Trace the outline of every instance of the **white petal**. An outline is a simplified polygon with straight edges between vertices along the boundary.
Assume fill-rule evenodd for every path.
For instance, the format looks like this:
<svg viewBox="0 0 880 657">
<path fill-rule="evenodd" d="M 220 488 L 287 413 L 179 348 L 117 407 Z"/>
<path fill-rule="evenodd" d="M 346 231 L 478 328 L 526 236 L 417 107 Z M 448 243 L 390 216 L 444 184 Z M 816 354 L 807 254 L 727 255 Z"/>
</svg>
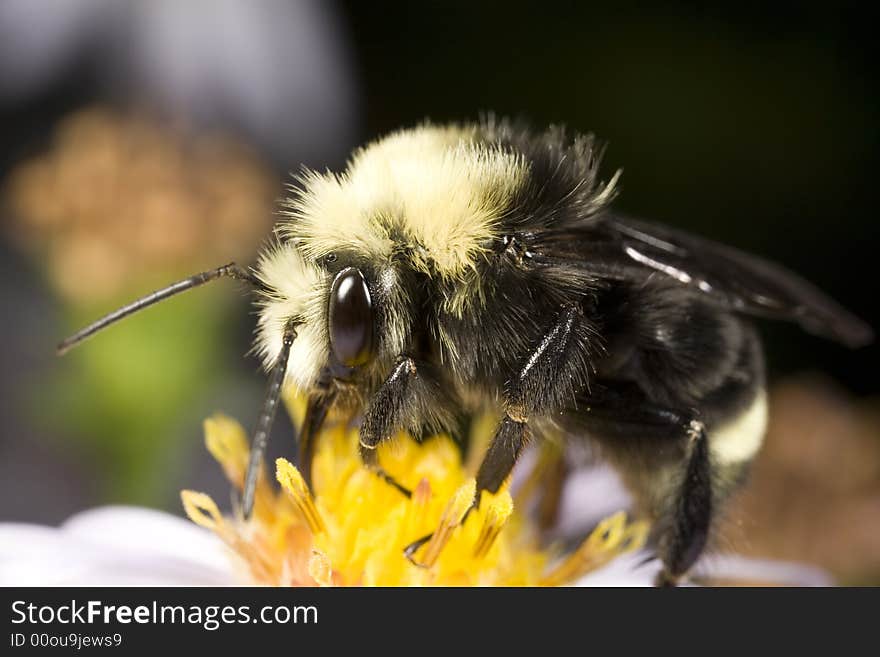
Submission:
<svg viewBox="0 0 880 657">
<path fill-rule="evenodd" d="M 130 507 L 108 507 L 77 514 L 58 529 L 22 524 L 1 524 L 0 532 L 0 585 L 232 585 L 245 583 L 236 573 L 233 561 L 225 546 L 211 533 L 174 516 L 155 511 Z"/>
<path fill-rule="evenodd" d="M 56 554 L 51 561 L 29 557 L 7 562 L 0 563 L 0 585 L 7 586 L 217 586 L 241 584 L 241 582 L 222 574 L 202 571 L 187 564 L 169 562 L 164 560 L 132 559 L 125 556 L 98 553 L 89 555 L 79 551 L 74 555 L 65 549 Z"/>
<path fill-rule="evenodd" d="M 221 571 L 230 569 L 230 552 L 215 535 L 185 519 L 166 513 L 145 508 L 121 506 L 109 506 L 86 511 L 75 515 L 62 524 L 61 530 L 85 543 L 109 549 L 117 553 L 149 553 L 155 556 L 189 562 Z"/>
<path fill-rule="evenodd" d="M 559 520 L 554 531 L 563 536 L 584 536 L 601 520 L 619 511 L 627 509 L 631 506 L 631 500 L 619 477 L 610 467 L 600 466 L 576 470 L 568 476 L 563 491 L 559 511 Z"/>
<path fill-rule="evenodd" d="M 19 585 L 54 585 L 87 583 L 86 574 L 100 559 L 100 553 L 77 543 L 55 528 L 21 524 L 2 524 L 0 531 L 0 585 L 8 586 Z"/>
<path fill-rule="evenodd" d="M 574 585 L 588 587 L 651 587 L 659 570 L 659 562 L 655 559 L 645 562 L 649 556 L 647 552 L 641 551 L 620 556 L 606 566 L 579 579 Z"/>
<path fill-rule="evenodd" d="M 0 562 L 10 558 L 14 558 L 31 553 L 49 550 L 58 542 L 58 531 L 54 528 L 38 525 L 22 523 L 2 523 L 0 527 Z"/>
<path fill-rule="evenodd" d="M 702 575 L 724 580 L 739 580 L 745 582 L 764 582 L 769 585 L 773 584 L 791 586 L 831 586 L 835 583 L 830 575 L 818 567 L 800 563 L 751 558 L 730 554 L 710 554 L 700 561 L 694 569 L 694 575 Z"/>
<path fill-rule="evenodd" d="M 701 559 L 691 572 L 694 577 L 710 577 L 716 580 L 790 586 L 829 586 L 833 584 L 832 578 L 820 569 L 809 565 L 789 562 L 755 559 L 729 554 L 710 554 Z M 651 557 L 649 552 L 641 551 L 621 556 L 603 568 L 580 579 L 575 586 L 605 586 L 609 587 L 652 586 L 661 566 L 659 560 Z"/>
</svg>

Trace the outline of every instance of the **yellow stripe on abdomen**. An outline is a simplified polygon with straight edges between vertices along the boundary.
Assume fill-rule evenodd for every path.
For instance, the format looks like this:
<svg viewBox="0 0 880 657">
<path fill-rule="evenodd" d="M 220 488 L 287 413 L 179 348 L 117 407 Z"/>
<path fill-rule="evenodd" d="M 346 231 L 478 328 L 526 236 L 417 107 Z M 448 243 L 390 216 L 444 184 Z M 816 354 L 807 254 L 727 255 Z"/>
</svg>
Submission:
<svg viewBox="0 0 880 657">
<path fill-rule="evenodd" d="M 709 435 L 710 453 L 715 464 L 724 465 L 744 462 L 752 458 L 758 451 L 763 442 L 767 426 L 768 408 L 766 391 L 761 388 L 756 395 L 750 406 L 734 419 L 712 430 Z"/>
</svg>

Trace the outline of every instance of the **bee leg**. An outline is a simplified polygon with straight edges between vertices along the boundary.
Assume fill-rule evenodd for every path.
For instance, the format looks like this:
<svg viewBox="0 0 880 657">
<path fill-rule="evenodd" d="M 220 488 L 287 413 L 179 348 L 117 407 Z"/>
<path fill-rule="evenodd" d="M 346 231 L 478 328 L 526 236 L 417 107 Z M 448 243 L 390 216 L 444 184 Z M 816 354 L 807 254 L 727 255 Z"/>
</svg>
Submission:
<svg viewBox="0 0 880 657">
<path fill-rule="evenodd" d="M 298 462 L 305 482 L 309 489 L 312 490 L 312 468 L 316 443 L 316 438 L 336 397 L 336 390 L 328 387 L 326 391 L 310 395 L 307 404 L 305 416 L 299 434 Z"/>
<path fill-rule="evenodd" d="M 675 586 L 687 573 L 702 553 L 708 541 L 713 517 L 713 501 L 717 496 L 713 486 L 706 426 L 690 412 L 680 411 L 652 403 L 637 394 L 606 389 L 603 393 L 578 397 L 577 424 L 572 426 L 573 431 L 585 430 L 598 439 L 611 457 L 622 449 L 630 459 L 633 453 L 658 454 L 677 454 L 670 463 L 681 463 L 681 477 L 674 486 L 669 504 L 649 511 L 656 518 L 655 526 L 658 537 L 658 554 L 664 566 L 655 583 L 659 586 Z"/>
<path fill-rule="evenodd" d="M 508 414 L 502 420 L 479 468 L 476 480 L 476 498 L 473 506 L 479 507 L 480 495 L 484 489 L 492 493 L 497 492 L 511 472 L 523 448 L 527 443 L 531 435 L 527 422 L 523 419 L 514 419 Z"/>
<path fill-rule="evenodd" d="M 478 471 L 474 500 L 462 516 L 460 524 L 464 523 L 472 511 L 479 508 L 483 489 L 495 493 L 509 476 L 524 446 L 530 437 L 531 433 L 525 420 L 517 421 L 507 414 L 500 424 Z M 433 537 L 433 532 L 407 545 L 404 550 L 405 557 L 416 566 L 423 566 L 415 558 L 415 553 Z"/>
<path fill-rule="evenodd" d="M 694 564 L 703 551 L 708 540 L 713 512 L 712 505 L 713 500 L 708 441 L 704 425 L 698 421 L 692 421 L 688 429 L 689 455 L 683 478 L 674 499 L 669 526 L 661 537 L 659 549 L 663 568 L 654 583 L 658 586 L 675 586 Z"/>
<path fill-rule="evenodd" d="M 480 491 L 497 492 L 511 472 L 523 448 L 532 437 L 527 421 L 531 415 L 548 413 L 562 408 L 573 395 L 579 378 L 583 376 L 583 367 L 589 348 L 589 338 L 581 308 L 573 304 L 563 306 L 556 320 L 533 351 L 526 356 L 520 369 L 509 380 L 505 396 L 506 413 L 498 427 L 477 474 L 477 492 L 474 506 L 479 507 Z"/>
<path fill-rule="evenodd" d="M 378 463 L 377 452 L 378 446 L 393 435 L 394 431 L 403 424 L 414 405 L 414 398 L 418 393 L 418 386 L 414 385 L 418 374 L 418 369 L 413 358 L 406 356 L 401 356 L 387 378 L 374 394 L 364 415 L 364 419 L 360 429 L 359 451 L 363 464 L 407 497 L 411 497 L 411 491 L 392 478 Z"/>
<path fill-rule="evenodd" d="M 526 354 L 519 371 L 510 377 L 505 396 L 506 413 L 501 421 L 479 468 L 476 479 L 475 499 L 462 518 L 462 524 L 472 511 L 479 508 L 482 491 L 497 492 L 508 478 L 524 447 L 532 437 L 527 418 L 533 414 L 543 414 L 559 409 L 574 392 L 573 383 L 583 374 L 582 367 L 590 343 L 581 307 L 573 304 L 562 306 L 559 315 L 534 350 Z M 412 562 L 416 551 L 430 539 L 430 534 L 405 547 L 405 554 Z"/>
</svg>

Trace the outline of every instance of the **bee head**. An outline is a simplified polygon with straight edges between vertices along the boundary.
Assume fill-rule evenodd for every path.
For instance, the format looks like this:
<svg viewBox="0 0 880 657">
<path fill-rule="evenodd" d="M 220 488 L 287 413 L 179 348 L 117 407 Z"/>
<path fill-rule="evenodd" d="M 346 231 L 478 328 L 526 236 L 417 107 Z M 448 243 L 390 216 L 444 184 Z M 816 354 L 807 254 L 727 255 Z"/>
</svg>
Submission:
<svg viewBox="0 0 880 657">
<path fill-rule="evenodd" d="M 419 304 L 425 278 L 435 283 L 472 278 L 496 235 L 497 223 L 526 183 L 528 166 L 523 158 L 501 146 L 482 142 L 476 125 L 433 126 L 428 124 L 385 137 L 356 152 L 343 173 L 305 171 L 298 176 L 282 206 L 282 220 L 276 230 L 282 242 L 262 257 L 256 271 L 266 288 L 258 336 L 258 349 L 270 368 L 281 352 L 284 328 L 293 321 L 297 334 L 288 363 L 288 378 L 307 389 L 327 367 L 336 379 L 375 382 L 406 349 L 417 318 L 420 330 L 425 328 Z"/>
<path fill-rule="evenodd" d="M 406 297 L 399 284 L 399 274 L 392 265 L 374 262 L 352 253 L 331 253 L 316 259 L 306 258 L 294 242 L 287 242 L 265 251 L 255 271 L 263 286 L 257 333 L 256 348 L 268 370 L 275 364 L 281 352 L 285 327 L 294 324 L 297 336 L 291 348 L 287 368 L 287 377 L 301 389 L 310 389 L 323 374 L 348 382 L 369 379 L 379 364 L 385 363 L 402 348 L 410 314 Z"/>
</svg>

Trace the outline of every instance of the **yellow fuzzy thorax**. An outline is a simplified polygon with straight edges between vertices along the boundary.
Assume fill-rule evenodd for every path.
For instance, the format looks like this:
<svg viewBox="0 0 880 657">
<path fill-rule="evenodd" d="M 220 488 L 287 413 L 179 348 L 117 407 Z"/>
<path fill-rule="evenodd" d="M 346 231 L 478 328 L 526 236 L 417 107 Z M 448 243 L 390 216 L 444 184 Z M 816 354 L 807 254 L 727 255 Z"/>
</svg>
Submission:
<svg viewBox="0 0 880 657">
<path fill-rule="evenodd" d="M 316 258 L 341 249 L 348 249 L 383 260 L 389 258 L 397 247 L 406 246 L 413 268 L 433 272 L 444 278 L 457 278 L 474 267 L 476 256 L 485 248 L 484 244 L 495 236 L 498 223 L 517 190 L 524 184 L 528 173 L 525 160 L 498 146 L 484 143 L 477 138 L 475 126 L 436 126 L 426 125 L 393 133 L 356 152 L 342 174 L 309 172 L 301 177 L 293 198 L 286 203 L 287 220 L 279 225 L 279 234 L 299 244 L 307 258 Z"/>
<path fill-rule="evenodd" d="M 459 521 L 474 497 L 474 480 L 461 461 L 460 452 L 449 438 L 439 435 L 420 444 L 406 437 L 380 448 L 379 459 L 386 470 L 414 492 L 409 499 L 361 465 L 357 452 L 357 430 L 338 424 L 320 432 L 314 464 L 313 494 L 307 489 L 298 469 L 282 458 L 276 462 L 275 475 L 282 488 L 276 492 L 264 472 L 259 481 L 254 512 L 250 521 L 222 515 L 213 500 L 200 492 L 182 491 L 183 505 L 191 520 L 214 531 L 232 550 L 245 578 L 259 584 L 303 586 L 326 585 L 356 586 L 361 585 L 399 586 L 438 585 L 526 586 L 564 584 L 642 544 L 646 530 L 643 523 L 628 524 L 622 512 L 601 523 L 580 548 L 563 559 L 554 548 L 541 547 L 537 529 L 527 515 L 516 511 L 507 486 L 494 495 L 484 493 L 480 507 L 462 525 Z M 206 444 L 236 488 L 241 489 L 248 456 L 247 438 L 240 424 L 226 417 L 218 415 L 205 421 Z M 418 538 L 433 532 L 435 537 L 416 553 L 417 566 L 405 557 L 404 548 Z M 291 406 L 302 408 L 299 400 L 289 399 Z"/>
</svg>

